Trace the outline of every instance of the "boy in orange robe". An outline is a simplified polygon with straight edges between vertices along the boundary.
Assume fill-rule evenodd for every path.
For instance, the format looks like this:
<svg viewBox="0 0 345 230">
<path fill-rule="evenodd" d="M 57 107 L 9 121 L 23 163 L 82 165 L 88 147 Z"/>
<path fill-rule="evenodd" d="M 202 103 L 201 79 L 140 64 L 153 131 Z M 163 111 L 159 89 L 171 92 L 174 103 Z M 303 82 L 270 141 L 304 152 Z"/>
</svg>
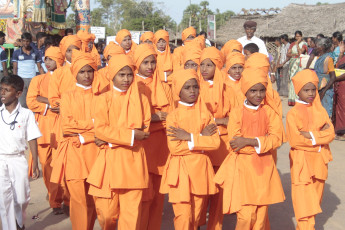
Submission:
<svg viewBox="0 0 345 230">
<path fill-rule="evenodd" d="M 140 36 L 140 44 L 145 43 L 147 43 L 153 45 L 154 39 L 154 33 L 150 31 L 148 31 L 144 33 Z"/>
<path fill-rule="evenodd" d="M 183 54 L 182 54 L 185 47 L 184 46 L 191 41 L 196 37 L 196 31 L 194 27 L 189 27 L 182 31 L 182 39 L 183 45 L 174 49 L 173 58 L 173 69 L 177 70 L 178 69 L 183 68 L 183 61 L 182 63 Z"/>
<path fill-rule="evenodd" d="M 182 68 L 185 69 L 193 69 L 197 72 L 199 71 L 200 59 L 202 49 L 196 45 L 192 44 L 191 43 L 188 47 L 188 49 L 184 49 L 182 55 Z"/>
<path fill-rule="evenodd" d="M 227 57 L 226 62 L 225 69 L 223 69 L 223 73 L 225 78 L 225 84 L 231 87 L 234 91 L 236 95 L 236 105 L 242 105 L 245 99 L 245 95 L 242 93 L 241 88 L 241 80 L 243 69 L 244 71 L 245 58 L 243 54 L 238 52 L 231 52 Z"/>
<path fill-rule="evenodd" d="M 315 229 L 315 215 L 322 212 L 321 205 L 325 181 L 328 175 L 328 163 L 333 160 L 329 146 L 335 137 L 334 128 L 326 111 L 321 104 L 318 92 L 318 78 L 315 72 L 311 70 L 302 70 L 295 75 L 292 79 L 295 91 L 299 98 L 296 102 L 296 105 L 287 113 L 287 137 L 291 148 L 290 152 L 291 186 L 292 199 L 297 225 L 296 229 L 301 230 L 310 230 Z"/>
<path fill-rule="evenodd" d="M 159 193 L 159 189 L 164 166 L 168 157 L 169 151 L 167 144 L 165 128 L 165 122 L 167 114 L 171 111 L 172 103 L 172 98 L 171 91 L 164 88 L 156 70 L 156 53 L 153 46 L 149 44 L 140 44 L 136 49 L 134 53 L 134 59 L 137 69 L 137 73 L 135 77 L 138 84 L 139 91 L 148 97 L 151 107 L 150 137 L 144 141 L 144 147 L 147 159 L 148 168 L 150 179 L 149 188 L 144 191 L 143 200 L 143 210 L 141 220 L 140 228 L 144 230 L 160 229 L 162 216 L 162 212 L 164 204 L 164 195 Z"/>
<path fill-rule="evenodd" d="M 138 86 L 134 79 L 134 65 L 131 59 L 127 56 L 123 54 L 113 57 L 109 62 L 109 74 L 112 78 L 113 86 L 111 90 L 98 98 L 95 110 L 95 130 L 96 142 L 100 148 L 100 152 L 87 181 L 91 184 L 89 194 L 93 195 L 97 211 L 99 223 L 103 229 L 115 229 L 118 220 L 118 230 L 134 230 L 139 229 L 140 225 L 141 204 L 143 189 L 147 188 L 149 179 L 145 154 L 142 140 L 146 139 L 149 135 L 148 131 L 151 117 L 150 105 L 147 98 L 143 95 L 139 93 Z"/>
<path fill-rule="evenodd" d="M 237 213 L 237 221 L 236 230 L 266 229 L 270 229 L 268 217 L 268 205 L 276 203 L 283 202 L 285 198 L 284 193 L 280 179 L 272 154 L 272 150 L 276 149 L 282 144 L 283 136 L 283 123 L 273 107 L 276 105 L 270 101 L 265 99 L 267 83 L 267 78 L 266 73 L 259 69 L 245 69 L 241 81 L 241 86 L 242 92 L 246 95 L 246 99 L 243 105 L 234 109 L 230 113 L 228 127 L 228 134 L 230 142 L 230 152 L 219 169 L 215 177 L 215 182 L 223 187 L 224 191 L 223 198 L 223 214 Z"/>
<path fill-rule="evenodd" d="M 220 146 L 217 150 L 209 151 L 209 157 L 212 163 L 215 172 L 216 172 L 228 153 L 227 139 L 228 141 L 227 132 L 227 127 L 230 111 L 236 106 L 236 96 L 232 88 L 224 83 L 224 77 L 221 71 L 223 64 L 223 55 L 216 47 L 208 47 L 203 50 L 201 54 L 200 61 L 201 62 L 200 67 L 201 76 L 200 81 L 200 93 L 209 111 L 215 119 L 218 129 L 220 137 Z M 222 229 L 223 216 L 222 209 L 222 188 L 220 192 L 214 195 L 210 196 L 210 202 L 209 217 L 207 229 Z M 204 208 L 207 209 L 208 203 L 207 203 Z"/>
<path fill-rule="evenodd" d="M 117 32 L 119 33 L 116 34 L 116 38 L 115 40 L 117 44 L 121 47 L 122 47 L 126 54 L 127 55 L 128 55 L 132 58 L 133 58 L 133 54 L 137 45 L 132 39 L 131 34 L 127 29 L 123 29 Z"/>
<path fill-rule="evenodd" d="M 154 35 L 154 42 L 155 48 L 157 55 L 157 70 L 159 71 L 159 75 L 163 84 L 166 88 L 168 84 L 171 85 L 171 78 L 168 77 L 172 74 L 173 69 L 172 56 L 170 49 L 169 42 L 169 34 L 167 31 L 163 30 L 158 30 Z"/>
<path fill-rule="evenodd" d="M 54 70 L 61 67 L 64 62 L 64 58 L 59 48 L 51 46 L 45 52 L 45 62 L 48 73 L 34 77 L 30 84 L 27 95 L 27 104 L 29 109 L 35 113 L 35 118 L 42 133 L 42 137 L 38 138 L 37 143 L 39 160 L 42 167 L 43 179 L 46 187 L 48 191 L 50 208 L 51 207 L 55 215 L 62 214 L 61 207 L 63 192 L 62 188 L 57 184 L 50 181 L 52 169 L 51 165 L 52 157 L 52 149 L 50 141 L 51 132 L 57 120 L 56 108 L 51 108 L 48 99 L 48 87 L 50 79 Z M 31 173 L 31 163 L 29 160 L 29 173 Z"/>
<path fill-rule="evenodd" d="M 172 203 L 175 216 L 174 221 L 175 230 L 196 230 L 198 227 L 202 211 L 209 195 L 217 193 L 218 189 L 213 181 L 214 171 L 209 156 L 209 151 L 218 149 L 220 144 L 220 139 L 217 131 L 217 127 L 211 114 L 208 110 L 199 93 L 199 86 L 197 73 L 192 69 L 185 70 L 183 69 L 176 72 L 176 76 L 173 80 L 174 87 L 174 99 L 177 104 L 177 108 L 168 115 L 167 120 L 168 143 L 170 154 L 164 170 L 160 192 L 169 194 L 169 202 Z"/>
<path fill-rule="evenodd" d="M 72 74 L 76 79 L 76 83 L 73 88 L 62 95 L 60 113 L 63 134 L 63 138 L 59 144 L 57 151 L 57 157 L 53 165 L 53 170 L 51 180 L 58 183 L 65 180 L 70 196 L 70 217 L 73 229 L 88 230 L 94 229 L 93 228 L 96 217 L 96 212 L 92 196 L 88 194 L 89 185 L 86 183 L 86 179 L 97 157 L 98 148 L 95 142 L 95 136 L 92 111 L 94 106 L 95 97 L 92 88 L 94 73 L 97 69 L 97 66 L 92 55 L 78 50 L 73 50 L 71 69 Z"/>
</svg>

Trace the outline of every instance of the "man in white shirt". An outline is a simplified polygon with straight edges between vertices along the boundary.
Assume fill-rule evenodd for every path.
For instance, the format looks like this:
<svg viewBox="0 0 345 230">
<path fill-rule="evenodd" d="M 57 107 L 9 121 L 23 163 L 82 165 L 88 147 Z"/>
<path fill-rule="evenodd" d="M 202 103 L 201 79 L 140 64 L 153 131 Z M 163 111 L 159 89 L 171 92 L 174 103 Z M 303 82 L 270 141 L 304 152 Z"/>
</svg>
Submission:
<svg viewBox="0 0 345 230">
<path fill-rule="evenodd" d="M 6 76 L 0 81 L 1 100 L 3 104 L 0 108 L 0 172 L 0 213 L 3 230 L 25 229 L 24 224 L 25 211 L 29 203 L 30 197 L 30 191 L 28 175 L 28 164 L 25 157 L 25 152 L 27 149 L 27 143 L 28 141 L 33 159 L 32 176 L 33 179 L 38 179 L 39 173 L 37 151 L 37 140 L 41 135 L 40 131 L 36 123 L 33 112 L 27 109 L 22 107 L 18 100 L 22 93 L 24 86 L 24 82 L 22 78 L 16 75 Z"/>
<path fill-rule="evenodd" d="M 247 21 L 244 23 L 244 27 L 246 35 L 247 36 L 240 37 L 242 38 L 237 39 L 242 45 L 242 47 L 250 43 L 255 43 L 259 48 L 259 52 L 268 56 L 268 54 L 266 46 L 264 42 L 259 38 L 255 36 L 254 35 L 254 34 L 256 30 L 257 23 L 253 21 Z"/>
</svg>

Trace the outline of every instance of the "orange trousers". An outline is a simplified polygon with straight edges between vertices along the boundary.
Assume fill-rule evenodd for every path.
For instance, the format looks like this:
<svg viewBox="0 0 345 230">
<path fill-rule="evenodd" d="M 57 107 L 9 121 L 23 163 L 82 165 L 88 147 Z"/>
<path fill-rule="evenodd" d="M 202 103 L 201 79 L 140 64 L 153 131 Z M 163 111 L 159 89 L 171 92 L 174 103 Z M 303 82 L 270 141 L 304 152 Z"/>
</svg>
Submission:
<svg viewBox="0 0 345 230">
<path fill-rule="evenodd" d="M 207 200 L 207 196 L 203 195 L 195 195 L 191 194 L 191 201 L 187 203 L 174 203 L 172 204 L 175 216 L 174 220 L 174 224 L 175 230 L 196 230 L 198 229 L 201 216 L 203 208 L 204 207 Z"/>
<path fill-rule="evenodd" d="M 161 175 L 157 175 L 155 174 L 149 173 L 149 183 L 151 184 L 150 189 L 154 190 L 149 192 L 149 193 L 153 194 L 153 198 L 149 200 L 144 200 L 142 203 L 142 211 L 140 223 L 140 230 L 161 230 L 162 216 L 164 205 L 164 194 L 159 193 L 160 186 L 161 182 Z"/>
<path fill-rule="evenodd" d="M 94 197 L 96 208 L 98 220 L 103 230 L 115 230 L 117 221 L 118 219 L 118 230 L 138 230 L 140 225 L 141 203 L 143 190 L 139 189 L 116 189 L 112 191 L 111 198 Z"/>
<path fill-rule="evenodd" d="M 244 205 L 246 206 L 242 206 L 241 210 L 236 213 L 237 215 L 237 220 L 236 229 L 234 230 L 270 230 L 270 226 L 268 214 L 268 206 L 266 206 Z"/>
<path fill-rule="evenodd" d="M 72 225 L 72 230 L 93 230 L 94 224 L 97 216 L 94 201 L 92 196 L 88 194 L 89 184 L 87 184 L 85 179 L 81 179 L 79 180 L 70 180 L 66 181 L 67 187 L 70 194 L 70 218 Z"/>
<path fill-rule="evenodd" d="M 315 230 L 315 215 L 311 216 L 310 216 L 298 219 L 297 222 L 296 230 Z M 313 179 L 313 185 L 315 189 L 319 199 L 318 201 L 320 205 L 322 201 L 324 188 L 325 182 L 326 181 L 314 178 Z M 294 190 L 295 186 L 296 185 L 292 184 L 292 193 L 294 193 Z M 299 195 L 297 194 L 292 194 L 292 197 L 297 196 Z"/>
<path fill-rule="evenodd" d="M 42 168 L 43 179 L 46 187 L 48 191 L 49 199 L 49 203 L 51 208 L 60 208 L 63 201 L 64 201 L 63 196 L 64 198 L 64 191 L 61 185 L 54 183 L 50 182 L 50 179 L 52 171 L 51 163 L 52 159 L 52 149 L 49 144 L 45 145 L 38 145 L 37 147 L 39 158 L 40 163 Z M 69 199 L 66 199 L 65 202 L 66 205 L 69 205 Z"/>
</svg>

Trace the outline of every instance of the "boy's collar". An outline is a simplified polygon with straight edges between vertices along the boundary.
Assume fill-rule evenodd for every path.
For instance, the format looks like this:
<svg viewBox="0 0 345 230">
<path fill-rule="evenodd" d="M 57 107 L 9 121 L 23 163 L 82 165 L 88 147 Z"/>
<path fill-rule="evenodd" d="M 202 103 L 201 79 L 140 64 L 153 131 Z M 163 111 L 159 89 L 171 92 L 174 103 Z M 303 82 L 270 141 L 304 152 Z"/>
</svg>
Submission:
<svg viewBox="0 0 345 230">
<path fill-rule="evenodd" d="M 185 106 L 192 107 L 195 103 L 190 104 L 180 101 L 178 103 Z"/>
<path fill-rule="evenodd" d="M 252 106 L 247 104 L 247 98 L 244 102 L 244 106 L 250 109 L 254 110 L 258 110 L 261 104 L 257 106 Z"/>
<path fill-rule="evenodd" d="M 83 88 L 85 90 L 91 89 L 92 87 L 92 85 L 88 86 L 84 86 L 78 83 L 76 83 L 76 86 Z"/>
<path fill-rule="evenodd" d="M 17 104 L 15 108 L 10 114 L 13 114 L 17 112 L 18 110 L 19 112 L 22 107 L 19 101 L 20 100 L 17 100 Z M 0 106 L 0 111 L 1 111 L 5 110 L 9 112 L 6 107 L 5 104 L 2 104 L 1 108 Z"/>
<path fill-rule="evenodd" d="M 115 86 L 113 86 L 113 90 L 114 89 L 119 92 L 124 93 L 122 92 L 127 92 L 127 90 L 122 90 L 118 88 Z"/>
<path fill-rule="evenodd" d="M 237 80 L 232 77 L 229 75 L 228 74 L 229 79 L 235 82 L 237 82 Z"/>
<path fill-rule="evenodd" d="M 304 101 L 300 100 L 296 98 L 295 101 L 298 103 L 306 105 L 307 105 L 311 104 Z"/>
</svg>

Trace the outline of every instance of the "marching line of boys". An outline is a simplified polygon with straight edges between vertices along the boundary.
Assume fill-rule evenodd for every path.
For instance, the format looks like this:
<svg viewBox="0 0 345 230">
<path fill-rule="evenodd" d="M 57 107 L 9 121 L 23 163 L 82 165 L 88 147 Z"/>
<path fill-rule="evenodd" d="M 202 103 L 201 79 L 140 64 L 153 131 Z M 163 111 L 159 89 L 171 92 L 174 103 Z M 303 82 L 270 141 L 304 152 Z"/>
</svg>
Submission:
<svg viewBox="0 0 345 230">
<path fill-rule="evenodd" d="M 292 185 L 292 198 L 298 229 L 314 229 L 316 214 L 320 213 L 324 183 L 327 178 L 328 162 L 333 159 L 328 145 L 334 139 L 334 128 L 320 102 L 317 89 L 318 81 L 317 75 L 311 70 L 300 71 L 292 80 L 299 99 L 287 116 L 287 136 L 282 121 L 282 106 L 278 93 L 273 89 L 269 76 L 269 62 L 267 56 L 259 53 L 242 55 L 243 47 L 238 41 L 229 40 L 220 51 L 214 47 L 205 48 L 204 36 L 196 36 L 195 28 L 189 27 L 182 32 L 183 46 L 175 49 L 174 54 L 170 53 L 168 32 L 163 30 L 142 34 L 140 46 L 132 42 L 130 32 L 124 29 L 118 32 L 115 43 L 111 42 L 103 51 L 108 65 L 100 70 L 99 56 L 93 45 L 94 36 L 84 31 L 64 37 L 59 47 L 49 47 L 45 53 L 45 61 L 48 72 L 32 79 L 27 98 L 27 106 L 35 113 L 36 125 L 32 112 L 21 107 L 18 99 L 22 90 L 22 82 L 16 76 L 4 77 L 1 81 L 1 121 L 0 149 L 1 183 L 1 217 L 3 229 L 24 229 L 23 217 L 29 201 L 28 173 L 34 178 L 38 178 L 37 155 L 42 166 L 43 178 L 48 191 L 49 203 L 55 215 L 62 214 L 62 207 L 68 208 L 73 230 L 92 230 L 97 217 L 102 229 L 160 229 L 164 203 L 164 194 L 168 194 L 175 215 L 174 222 L 175 229 L 195 230 L 206 223 L 206 215 L 209 211 L 207 229 L 222 229 L 223 214 L 237 213 L 236 230 L 269 229 L 268 206 L 286 200 L 276 165 L 278 149 L 287 139 L 291 145 L 290 158 Z M 24 160 L 25 140 L 29 141 L 32 156 L 28 165 L 16 163 Z M 20 186 L 12 181 L 24 181 Z M 16 148 L 8 148 L 12 142 Z"/>
</svg>

